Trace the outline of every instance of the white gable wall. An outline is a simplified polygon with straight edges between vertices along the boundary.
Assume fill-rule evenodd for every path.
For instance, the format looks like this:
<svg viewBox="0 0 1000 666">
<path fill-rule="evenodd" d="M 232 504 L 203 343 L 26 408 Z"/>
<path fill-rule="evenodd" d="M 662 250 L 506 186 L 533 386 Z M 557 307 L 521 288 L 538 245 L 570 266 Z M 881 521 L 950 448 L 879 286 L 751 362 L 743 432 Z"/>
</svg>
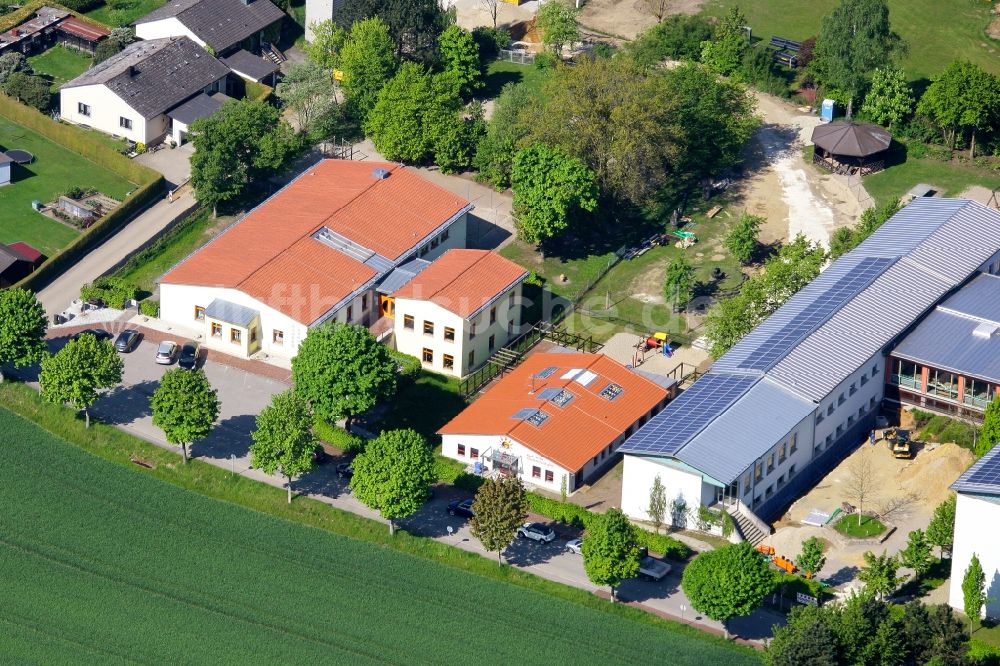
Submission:
<svg viewBox="0 0 1000 666">
<path fill-rule="evenodd" d="M 715 487 L 703 481 L 701 475 L 665 463 L 656 459 L 625 454 L 624 459 L 622 490 L 622 509 L 629 517 L 639 520 L 649 520 L 648 511 L 651 490 L 655 478 L 658 474 L 664 487 L 667 501 L 667 515 L 664 522 L 670 523 L 671 507 L 675 501 L 683 501 L 689 510 L 703 504 L 710 505 L 715 501 Z"/>
<path fill-rule="evenodd" d="M 199 38 L 175 17 L 171 17 L 164 19 L 138 24 L 136 27 L 136 36 L 141 39 L 146 40 L 178 36 L 186 36 L 200 46 L 204 47 L 206 43 Z"/>
<path fill-rule="evenodd" d="M 312 42 L 315 36 L 312 30 L 312 25 L 323 21 L 332 19 L 334 4 L 334 0 L 306 0 L 305 33 L 306 40 Z"/>
<path fill-rule="evenodd" d="M 150 119 L 145 118 L 114 93 L 102 84 L 67 88 L 60 91 L 60 114 L 62 119 L 68 122 L 88 126 L 106 133 L 124 137 L 134 142 L 148 144 L 151 137 L 150 132 L 156 132 L 159 128 L 159 134 L 153 134 L 152 139 L 165 131 L 165 115 Z M 132 129 L 121 128 L 120 118 L 129 118 L 132 122 Z M 90 107 L 90 116 L 83 115 L 78 107 L 81 103 Z"/>
<path fill-rule="evenodd" d="M 1000 619 L 1000 499 L 990 500 L 958 492 L 957 499 L 949 600 L 949 605 L 963 611 L 964 605 L 962 582 L 974 552 L 978 557 L 985 573 L 987 603 L 985 609 L 985 616 Z"/>
</svg>

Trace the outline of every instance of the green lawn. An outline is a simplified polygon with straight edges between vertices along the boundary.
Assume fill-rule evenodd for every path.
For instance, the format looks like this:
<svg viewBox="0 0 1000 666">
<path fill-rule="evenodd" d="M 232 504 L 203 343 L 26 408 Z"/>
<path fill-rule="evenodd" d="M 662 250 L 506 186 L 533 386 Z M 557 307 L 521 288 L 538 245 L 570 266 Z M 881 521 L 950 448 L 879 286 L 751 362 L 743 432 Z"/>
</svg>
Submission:
<svg viewBox="0 0 1000 666">
<path fill-rule="evenodd" d="M 24 127 L 0 117 L 0 150 L 25 149 L 35 156 L 35 161 L 25 167 L 15 166 L 12 172 L 13 183 L 0 189 L 0 242 L 25 241 L 49 256 L 79 235 L 76 230 L 39 214 L 31 209 L 31 201 L 36 200 L 44 202 L 52 201 L 59 194 L 74 186 L 94 189 L 120 200 L 136 186 L 127 181 Z"/>
<path fill-rule="evenodd" d="M 890 200 L 897 199 L 918 183 L 925 183 L 939 187 L 944 196 L 956 196 L 971 185 L 979 185 L 992 189 L 1000 188 L 1000 174 L 990 172 L 967 164 L 940 161 L 932 158 L 909 159 L 903 163 L 892 166 L 878 173 L 864 178 L 864 185 L 867 191 L 880 205 Z"/>
<path fill-rule="evenodd" d="M 51 79 L 53 92 L 56 92 L 61 85 L 75 78 L 86 71 L 91 66 L 92 58 L 89 54 L 79 50 L 61 46 L 56 46 L 40 54 L 29 58 L 29 63 L 33 70 L 38 74 L 44 75 Z"/>
<path fill-rule="evenodd" d="M 459 392 L 459 379 L 441 374 L 422 370 L 415 380 L 401 386 L 396 396 L 390 400 L 388 408 L 378 424 L 381 429 L 388 430 L 404 428 L 412 428 L 423 435 L 429 442 L 435 445 L 440 444 L 440 438 L 435 432 L 465 408 L 466 402 Z"/>
<path fill-rule="evenodd" d="M 915 420 L 915 432 L 912 438 L 918 441 L 925 441 L 946 443 L 951 442 L 973 451 L 978 432 L 978 426 L 942 415 L 914 409 L 912 413 Z"/>
<path fill-rule="evenodd" d="M 885 526 L 876 518 L 869 516 L 862 516 L 859 523 L 859 517 L 856 515 L 846 515 L 839 519 L 834 525 L 834 529 L 847 536 L 854 538 L 867 538 L 875 536 L 885 531 Z"/>
<path fill-rule="evenodd" d="M 506 61 L 495 60 L 489 64 L 484 82 L 484 88 L 477 92 L 477 97 L 494 98 L 499 94 L 503 86 L 508 83 L 524 83 L 535 95 L 539 94 L 541 88 L 552 70 L 546 69 L 541 69 L 532 65 L 523 65 Z"/>
<path fill-rule="evenodd" d="M 163 5 L 167 0 L 136 0 L 130 9 L 121 10 L 121 14 L 112 14 L 112 10 L 107 4 L 103 4 L 85 13 L 87 17 L 109 26 L 128 25 Z"/>
<path fill-rule="evenodd" d="M 64 663 L 121 661 L 168 662 L 183 654 L 210 663 L 308 662 L 339 663 L 647 663 L 649 654 L 671 654 L 671 664 L 758 664 L 755 654 L 692 630 L 511 569 L 500 571 L 487 559 L 402 533 L 390 540 L 383 527 L 305 499 L 285 506 L 281 491 L 197 462 L 182 467 L 175 456 L 100 424 L 88 432 L 62 408 L 43 404 L 24 387 L 4 386 L 4 403 L 25 410 L 99 455 L 91 455 L 0 407 L 0 430 L 6 443 L 4 465 L 0 466 L 0 500 L 21 509 L 7 513 L 0 539 L 4 604 L 0 608 L 5 658 L 15 662 Z M 186 484 L 231 500 L 223 503 L 183 489 Z M 271 511 L 324 528 L 313 529 L 267 514 Z M 349 527 L 364 536 L 350 539 L 332 532 Z M 153 465 L 151 470 L 127 462 L 129 454 Z M 405 548 L 422 549 L 420 557 L 399 551 Z M 254 512 L 232 502 L 261 506 Z"/>
<path fill-rule="evenodd" d="M 964 0 L 949 2 L 938 0 L 889 0 L 891 26 L 909 43 L 909 51 L 901 63 L 910 79 L 926 78 L 938 73 L 954 60 L 968 59 L 995 73 L 1000 73 L 1000 43 L 987 37 L 984 31 L 989 22 L 991 3 Z M 838 4 L 838 0 L 814 0 L 810 2 L 790 2 L 779 0 L 709 0 L 703 10 L 703 14 L 721 16 L 733 5 L 739 6 L 746 15 L 755 37 L 767 40 L 774 35 L 801 41 L 818 33 L 822 17 Z"/>
</svg>

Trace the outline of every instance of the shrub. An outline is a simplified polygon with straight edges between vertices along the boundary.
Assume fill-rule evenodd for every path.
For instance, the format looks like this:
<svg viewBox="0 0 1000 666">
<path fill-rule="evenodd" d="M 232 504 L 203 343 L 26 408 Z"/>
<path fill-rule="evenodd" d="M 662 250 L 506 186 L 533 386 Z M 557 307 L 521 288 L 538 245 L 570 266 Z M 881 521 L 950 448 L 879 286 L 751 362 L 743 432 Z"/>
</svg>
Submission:
<svg viewBox="0 0 1000 666">
<path fill-rule="evenodd" d="M 832 596 L 830 592 L 815 579 L 807 579 L 802 576 L 781 571 L 774 571 L 775 590 L 781 593 L 784 598 L 794 600 L 797 593 L 805 594 L 816 598 L 821 601 Z"/>
<path fill-rule="evenodd" d="M 417 377 L 422 369 L 422 365 L 419 359 L 413 356 L 391 349 L 389 349 L 389 354 L 397 364 L 400 379 L 411 381 Z"/>
<path fill-rule="evenodd" d="M 483 477 L 468 473 L 465 465 L 455 460 L 438 455 L 435 460 L 435 475 L 439 482 L 453 485 L 458 488 L 475 493 L 485 481 Z"/>
<path fill-rule="evenodd" d="M 159 316 L 159 301 L 154 299 L 149 299 L 139 302 L 139 311 L 142 315 L 155 318 Z"/>
<path fill-rule="evenodd" d="M 480 60 L 485 63 L 494 59 L 498 56 L 501 49 L 506 49 L 510 43 L 510 34 L 506 29 L 500 28 L 491 28 L 484 26 L 480 26 L 475 28 L 472 32 L 472 36 L 479 49 Z"/>
<path fill-rule="evenodd" d="M 82 300 L 99 299 L 103 300 L 108 307 L 119 309 L 123 309 L 127 301 L 135 299 L 139 290 L 136 285 L 117 277 L 104 277 L 82 287 L 80 293 Z"/>
<path fill-rule="evenodd" d="M 365 439 L 338 426 L 330 423 L 322 419 L 316 419 L 313 430 L 318 439 L 326 443 L 332 447 L 340 450 L 347 454 L 358 454 L 364 450 L 366 441 Z"/>
<path fill-rule="evenodd" d="M 555 68 L 559 60 L 551 53 L 544 52 L 536 54 L 535 67 L 542 70 L 551 69 Z"/>
</svg>

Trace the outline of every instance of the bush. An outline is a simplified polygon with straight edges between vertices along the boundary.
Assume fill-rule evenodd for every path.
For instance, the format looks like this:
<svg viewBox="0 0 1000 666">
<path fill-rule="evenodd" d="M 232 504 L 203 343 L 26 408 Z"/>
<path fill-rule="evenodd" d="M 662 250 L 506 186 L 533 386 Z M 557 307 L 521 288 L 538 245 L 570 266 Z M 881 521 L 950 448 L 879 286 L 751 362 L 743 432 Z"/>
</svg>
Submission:
<svg viewBox="0 0 1000 666">
<path fill-rule="evenodd" d="M 535 64 L 534 62 L 536 68 L 541 70 L 554 69 L 559 61 L 553 54 L 546 52 L 536 54 Z"/>
<path fill-rule="evenodd" d="M 816 579 L 807 579 L 801 576 L 781 571 L 774 571 L 775 590 L 781 593 L 784 598 L 794 600 L 796 599 L 796 594 L 801 593 L 814 597 L 821 601 L 832 596 Z"/>
<path fill-rule="evenodd" d="M 639 63 L 648 66 L 654 66 L 666 60 L 679 60 L 700 61 L 703 41 L 711 41 L 715 29 L 706 18 L 699 16 L 674 15 L 666 17 L 663 21 L 640 34 L 637 39 L 628 45 L 628 50 Z"/>
<path fill-rule="evenodd" d="M 392 349 L 388 349 L 389 354 L 396 363 L 398 370 L 400 380 L 413 381 L 420 373 L 422 369 L 421 361 L 415 357 Z"/>
<path fill-rule="evenodd" d="M 104 277 L 82 287 L 80 293 L 81 300 L 100 299 L 104 301 L 107 306 L 116 309 L 124 309 L 127 301 L 135 299 L 139 290 L 136 285 L 116 277 Z"/>
<path fill-rule="evenodd" d="M 62 4 L 69 9 L 75 12 L 86 12 L 101 6 L 103 0 L 65 0 Z"/>
<path fill-rule="evenodd" d="M 501 49 L 506 49 L 510 44 L 510 34 L 506 29 L 500 28 L 491 28 L 484 26 L 480 26 L 475 28 L 472 32 L 473 39 L 478 47 L 480 59 L 483 63 L 493 60 L 498 56 Z"/>
<path fill-rule="evenodd" d="M 358 454 L 364 450 L 366 441 L 365 439 L 340 427 L 330 423 L 322 419 L 316 419 L 314 424 L 313 431 L 317 438 L 334 448 L 341 450 L 346 454 Z"/>
<path fill-rule="evenodd" d="M 149 299 L 139 302 L 139 311 L 142 315 L 155 318 L 159 316 L 159 301 L 154 299 Z"/>
</svg>

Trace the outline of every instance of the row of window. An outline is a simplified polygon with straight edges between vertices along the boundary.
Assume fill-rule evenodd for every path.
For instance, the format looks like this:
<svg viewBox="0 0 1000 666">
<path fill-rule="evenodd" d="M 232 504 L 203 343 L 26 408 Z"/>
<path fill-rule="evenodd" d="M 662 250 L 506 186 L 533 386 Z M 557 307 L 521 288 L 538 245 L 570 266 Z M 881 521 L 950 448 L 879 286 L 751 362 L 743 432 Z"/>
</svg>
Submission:
<svg viewBox="0 0 1000 666">
<path fill-rule="evenodd" d="M 869 376 L 868 372 L 861 375 L 859 382 L 851 383 L 845 395 L 845 392 L 841 392 L 838 397 L 835 404 L 832 402 L 828 405 L 825 414 L 822 412 L 817 413 L 815 421 L 817 425 L 823 421 L 826 417 L 834 414 L 836 407 L 845 404 L 847 396 L 852 396 L 858 392 L 858 383 L 862 386 L 866 385 L 870 379 L 874 379 L 878 376 L 879 370 L 878 365 L 873 365 Z"/>
<path fill-rule="evenodd" d="M 78 114 L 85 117 L 90 117 L 92 113 L 92 109 L 90 105 L 80 102 L 78 104 Z M 119 122 L 120 128 L 131 130 L 133 127 L 133 121 L 126 117 L 120 115 Z"/>
<path fill-rule="evenodd" d="M 241 344 L 242 340 L 242 332 L 240 328 L 230 327 L 230 341 L 235 344 Z M 221 323 L 217 322 L 212 322 L 211 329 L 211 337 L 223 339 L 223 327 Z M 284 339 L 284 335 L 283 331 L 276 329 L 272 329 L 272 342 L 276 345 L 283 345 Z M 205 307 L 196 305 L 194 307 L 194 319 L 197 321 L 205 321 Z M 257 331 L 256 327 L 249 328 L 250 342 L 251 344 L 257 341 Z"/>
<path fill-rule="evenodd" d="M 893 384 L 958 402 L 958 384 L 959 376 L 950 372 L 929 368 L 926 388 L 924 392 L 921 369 L 916 363 L 900 360 L 894 360 L 890 380 Z M 965 377 L 962 395 L 962 403 L 985 409 L 996 393 L 996 386 L 984 381 Z"/>
<path fill-rule="evenodd" d="M 596 467 L 600 462 L 604 460 L 612 454 L 614 443 L 610 444 L 593 458 L 591 463 Z"/>
<path fill-rule="evenodd" d="M 775 484 L 769 484 L 762 495 L 755 496 L 752 503 L 756 506 L 762 499 L 766 500 L 771 498 L 776 490 L 782 488 L 786 482 L 786 475 L 784 474 L 779 475 Z M 787 481 L 790 481 L 796 472 L 796 467 L 794 464 L 789 466 L 787 473 Z"/>
<path fill-rule="evenodd" d="M 856 419 L 854 415 L 848 416 L 847 421 L 837 426 L 835 432 L 828 434 L 823 442 L 817 442 L 815 448 L 816 454 L 831 446 L 835 438 L 839 438 L 851 427 L 855 424 L 856 420 L 859 421 L 864 417 L 866 410 L 863 406 L 858 409 Z M 870 398 L 867 407 L 867 412 L 876 408 L 877 401 L 874 396 Z"/>
<path fill-rule="evenodd" d="M 423 348 L 422 353 L 422 362 L 429 364 L 433 364 L 434 360 L 434 351 L 429 348 Z M 443 354 L 442 359 L 442 367 L 445 369 L 454 369 L 454 356 L 449 354 Z M 470 364 L 474 359 L 473 352 L 470 352 Z"/>
<path fill-rule="evenodd" d="M 419 252 L 419 256 L 423 257 L 431 250 L 435 249 L 449 239 L 450 234 L 449 229 L 445 229 L 442 233 L 430 241 L 430 243 L 422 247 Z"/>
<path fill-rule="evenodd" d="M 352 323 L 354 319 L 353 312 L 353 302 L 347 306 L 345 314 L 345 321 L 348 323 Z M 368 293 L 363 293 L 361 297 L 361 307 L 362 313 L 367 312 L 368 308 Z"/>
<path fill-rule="evenodd" d="M 781 465 L 786 459 L 790 455 L 794 454 L 797 450 L 797 433 L 792 433 L 788 442 L 783 442 L 778 446 L 776 450 L 768 454 L 765 459 L 759 461 L 755 464 L 753 472 L 753 478 L 755 482 L 760 482 L 765 476 L 770 474 L 775 470 L 777 457 L 777 465 Z M 747 471 L 743 481 L 744 491 L 744 495 L 749 494 L 751 487 L 751 472 Z"/>
</svg>

